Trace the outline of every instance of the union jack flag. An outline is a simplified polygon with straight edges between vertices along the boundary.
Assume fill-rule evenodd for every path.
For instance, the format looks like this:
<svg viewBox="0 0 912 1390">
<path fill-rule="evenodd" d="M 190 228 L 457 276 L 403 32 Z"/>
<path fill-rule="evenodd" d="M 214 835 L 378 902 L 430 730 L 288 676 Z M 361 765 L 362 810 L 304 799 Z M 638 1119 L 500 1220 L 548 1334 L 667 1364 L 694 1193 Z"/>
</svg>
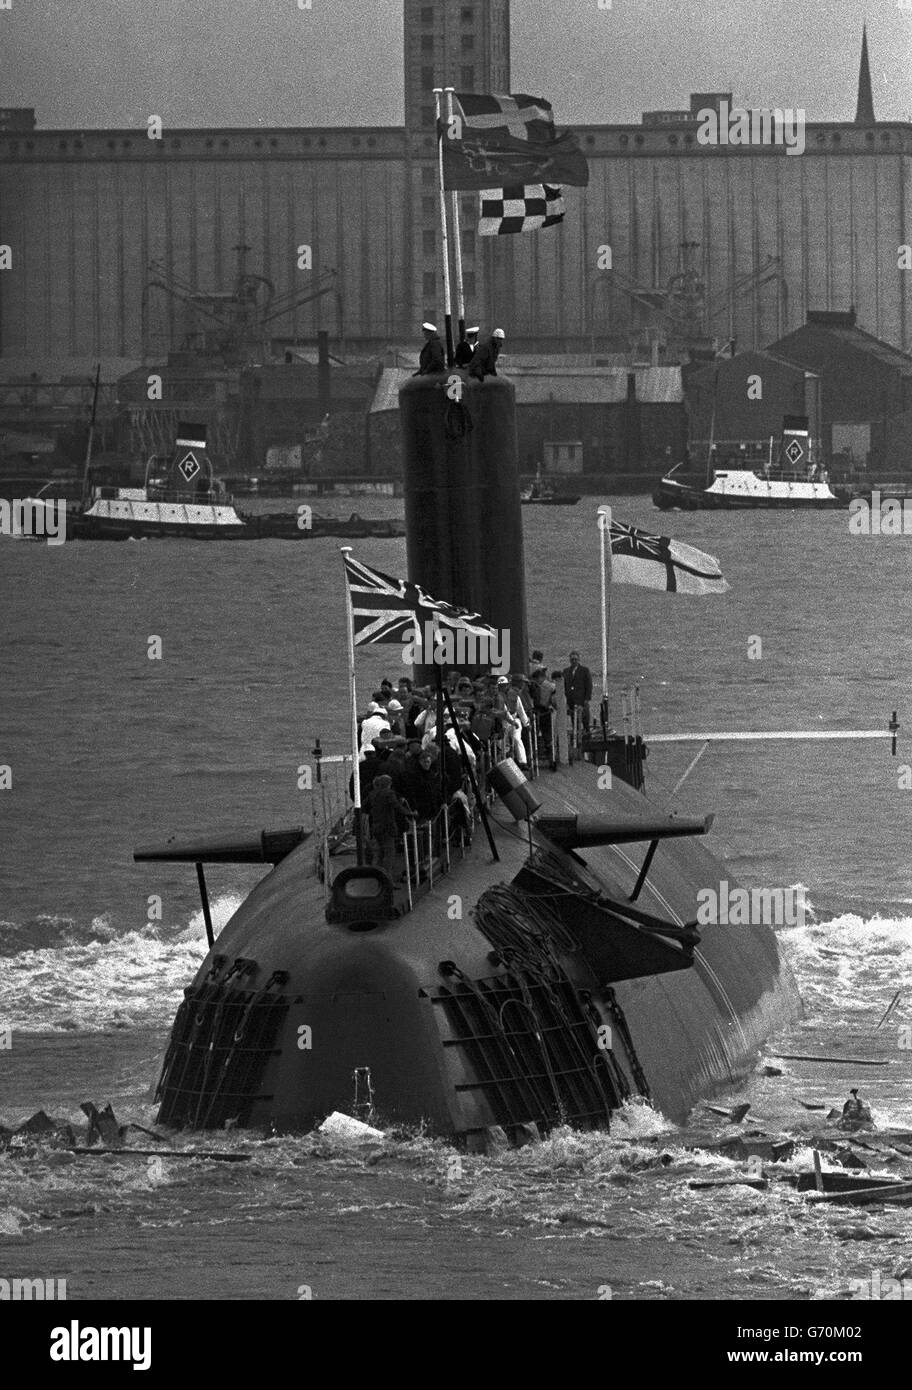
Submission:
<svg viewBox="0 0 912 1390">
<path fill-rule="evenodd" d="M 353 616 L 354 641 L 356 645 L 381 643 L 405 646 L 422 640 L 426 624 L 471 634 L 477 638 L 496 638 L 496 630 L 484 623 L 480 615 L 433 598 L 419 585 L 410 581 L 391 577 L 345 555 L 344 560 Z"/>
<path fill-rule="evenodd" d="M 611 577 L 613 582 L 638 585 L 667 592 L 694 594 L 724 593 L 729 589 L 716 558 L 700 550 L 667 537 L 653 535 L 612 520 L 609 535 L 611 555 Z"/>
</svg>

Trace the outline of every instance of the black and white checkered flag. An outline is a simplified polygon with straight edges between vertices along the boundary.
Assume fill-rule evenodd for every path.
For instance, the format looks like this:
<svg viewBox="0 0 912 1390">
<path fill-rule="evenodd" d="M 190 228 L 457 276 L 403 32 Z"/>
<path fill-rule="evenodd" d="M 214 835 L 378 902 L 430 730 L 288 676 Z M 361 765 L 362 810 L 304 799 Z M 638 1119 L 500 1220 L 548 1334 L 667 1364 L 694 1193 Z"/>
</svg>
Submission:
<svg viewBox="0 0 912 1390">
<path fill-rule="evenodd" d="M 539 184 L 484 190 L 480 191 L 480 216 L 478 231 L 479 236 L 493 236 L 539 230 L 562 222 L 566 213 L 561 187 Z"/>
</svg>

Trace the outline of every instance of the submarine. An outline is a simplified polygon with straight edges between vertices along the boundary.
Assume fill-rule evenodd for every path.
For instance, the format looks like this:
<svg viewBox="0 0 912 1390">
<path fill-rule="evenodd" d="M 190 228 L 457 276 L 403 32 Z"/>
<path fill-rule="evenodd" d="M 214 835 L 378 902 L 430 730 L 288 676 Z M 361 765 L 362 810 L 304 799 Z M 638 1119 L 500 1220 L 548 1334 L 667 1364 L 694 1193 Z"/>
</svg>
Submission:
<svg viewBox="0 0 912 1390">
<path fill-rule="evenodd" d="M 523 771 L 508 757 L 476 777 L 463 750 L 467 792 L 402 836 L 402 870 L 364 861 L 346 781 L 341 800 L 328 795 L 328 768 L 318 756 L 313 826 L 169 841 L 134 851 L 137 860 L 195 863 L 210 947 L 176 1014 L 157 1087 L 158 1122 L 175 1128 L 208 1129 L 234 1126 L 308 1132 L 337 1110 L 386 1128 L 414 1126 L 478 1152 L 503 1139 L 517 1144 L 561 1126 L 607 1130 L 613 1113 L 637 1096 L 680 1123 L 696 1102 L 746 1076 L 766 1039 L 801 1015 L 798 990 L 770 926 L 696 925 L 698 894 L 734 878 L 704 844 L 713 818 L 670 815 L 650 801 L 644 784 L 644 740 L 595 723 L 569 762 Z M 528 653 L 514 387 L 500 375 L 477 380 L 455 366 L 443 374 L 415 376 L 400 388 L 409 580 L 428 593 L 478 614 L 509 636 L 513 653 Z M 206 863 L 263 863 L 265 874 L 215 939 L 205 883 Z M 416 667 L 418 682 L 440 671 Z"/>
</svg>

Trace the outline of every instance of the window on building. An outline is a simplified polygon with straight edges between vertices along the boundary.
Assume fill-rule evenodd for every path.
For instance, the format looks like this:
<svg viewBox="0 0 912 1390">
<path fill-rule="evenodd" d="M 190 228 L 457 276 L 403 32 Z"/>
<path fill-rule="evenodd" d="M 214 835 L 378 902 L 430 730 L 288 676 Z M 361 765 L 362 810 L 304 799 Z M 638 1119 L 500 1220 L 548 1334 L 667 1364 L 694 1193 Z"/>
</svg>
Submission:
<svg viewBox="0 0 912 1390">
<path fill-rule="evenodd" d="M 435 107 L 425 105 L 420 108 L 420 117 L 422 126 L 433 126 L 436 119 L 436 114 Z"/>
<path fill-rule="evenodd" d="M 462 247 L 464 255 L 469 256 L 474 255 L 476 248 L 476 231 L 474 227 L 465 229 L 462 233 Z"/>
<path fill-rule="evenodd" d="M 432 218 L 436 215 L 436 199 L 432 196 L 426 196 L 422 198 L 422 215 L 425 220 Z"/>
<path fill-rule="evenodd" d="M 476 294 L 476 276 L 474 272 L 470 271 L 466 271 L 463 276 L 464 292 L 467 299 L 473 299 Z"/>
<path fill-rule="evenodd" d="M 421 51 L 427 53 L 433 53 L 434 49 L 434 35 L 432 34 L 421 35 L 420 47 Z"/>
<path fill-rule="evenodd" d="M 461 36 L 461 48 L 463 53 L 473 52 L 475 47 L 475 39 L 473 34 L 466 34 Z"/>
<path fill-rule="evenodd" d="M 436 175 L 436 171 L 433 166 L 427 165 L 422 167 L 422 184 L 429 187 L 435 183 Z"/>
<path fill-rule="evenodd" d="M 422 25 L 432 25 L 434 21 L 434 10 L 432 6 L 423 6 L 420 13 L 420 17 Z"/>
<path fill-rule="evenodd" d="M 464 218 L 470 221 L 474 219 L 478 210 L 477 195 L 463 196 L 462 203 L 462 210 Z"/>
<path fill-rule="evenodd" d="M 436 230 L 431 229 L 429 230 L 424 230 L 422 234 L 422 241 L 423 251 L 425 255 L 432 255 L 436 254 Z"/>
<path fill-rule="evenodd" d="M 461 82 L 462 90 L 467 91 L 473 91 L 475 84 L 475 71 L 474 66 L 463 66 L 460 71 L 461 73 Z"/>
<path fill-rule="evenodd" d="M 433 66 L 421 66 L 421 85 L 423 90 L 428 91 L 432 90 L 435 85 L 435 74 Z"/>
<path fill-rule="evenodd" d="M 437 292 L 437 276 L 436 271 L 426 271 L 423 275 L 423 297 L 432 304 Z"/>
<path fill-rule="evenodd" d="M 470 24 L 474 22 L 475 16 L 474 9 L 470 6 L 463 6 L 461 10 L 461 19 L 464 24 Z"/>
</svg>

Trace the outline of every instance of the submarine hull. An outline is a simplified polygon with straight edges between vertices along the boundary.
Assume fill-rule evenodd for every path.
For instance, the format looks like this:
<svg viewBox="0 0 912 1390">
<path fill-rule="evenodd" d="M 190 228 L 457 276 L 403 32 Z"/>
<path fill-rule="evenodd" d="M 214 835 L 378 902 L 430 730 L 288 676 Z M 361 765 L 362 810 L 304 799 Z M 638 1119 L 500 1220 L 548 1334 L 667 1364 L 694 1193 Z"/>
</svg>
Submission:
<svg viewBox="0 0 912 1390">
<path fill-rule="evenodd" d="M 369 1104 L 373 1118 L 385 1124 L 424 1125 L 430 1132 L 475 1142 L 494 1124 L 515 1138 L 521 1125 L 607 1127 L 611 1111 L 632 1095 L 643 1095 L 673 1120 L 682 1121 L 696 1100 L 738 1080 L 751 1068 L 764 1038 L 793 1021 L 800 1009 L 796 987 L 770 927 L 705 926 L 689 966 L 660 951 L 648 976 L 619 927 L 599 922 L 595 943 L 575 920 L 584 900 L 571 896 L 569 912 L 553 933 L 547 960 L 516 959 L 479 926 L 489 899 L 524 884 L 539 852 L 558 875 L 580 876 L 614 902 L 628 900 L 638 877 L 646 845 L 608 845 L 562 854 L 533 831 L 532 854 L 526 834 L 501 806 L 490 817 L 499 863 L 480 833 L 400 918 L 371 922 L 328 922 L 316 847 L 304 843 L 273 869 L 236 912 L 202 965 L 175 1025 L 159 1088 L 161 1123 L 199 1128 L 220 1127 L 226 1122 L 307 1131 L 334 1110 L 350 1113 Z M 636 905 L 679 927 L 695 919 L 698 891 L 731 879 L 722 865 L 693 839 L 661 842 Z M 580 762 L 539 780 L 534 787 L 546 811 L 644 816 L 651 809 L 645 797 L 616 778 L 610 792 L 598 789 L 596 767 Z"/>
<path fill-rule="evenodd" d="M 798 1016 L 798 993 L 769 926 L 694 928 L 701 888 L 719 892 L 728 872 L 699 842 L 706 823 L 671 824 L 638 789 L 639 776 L 615 777 L 607 790 L 595 764 L 581 760 L 540 775 L 532 787 L 540 812 L 520 821 L 522 797 L 509 791 L 486 811 L 494 850 L 479 824 L 453 836 L 454 824 L 421 831 L 429 848 L 420 873 L 413 856 L 406 888 L 399 862 L 389 875 L 363 866 L 343 872 L 339 843 L 263 834 L 253 849 L 276 864 L 233 916 L 205 960 L 176 1019 L 159 1086 L 160 1123 L 205 1128 L 234 1123 L 306 1131 L 336 1109 L 483 1145 L 492 1126 L 518 1141 L 530 1126 L 607 1127 L 612 1112 L 631 1096 L 645 1096 L 674 1120 L 683 1119 L 697 1099 L 734 1082 L 752 1066 L 763 1040 Z M 510 669 L 524 669 L 527 641 L 513 387 L 500 377 L 477 381 L 456 371 L 413 379 L 400 391 L 410 580 L 435 598 L 479 612 L 510 645 Z M 202 859 L 205 846 L 198 844 L 178 857 Z M 250 863 L 250 838 L 233 850 Z"/>
</svg>

